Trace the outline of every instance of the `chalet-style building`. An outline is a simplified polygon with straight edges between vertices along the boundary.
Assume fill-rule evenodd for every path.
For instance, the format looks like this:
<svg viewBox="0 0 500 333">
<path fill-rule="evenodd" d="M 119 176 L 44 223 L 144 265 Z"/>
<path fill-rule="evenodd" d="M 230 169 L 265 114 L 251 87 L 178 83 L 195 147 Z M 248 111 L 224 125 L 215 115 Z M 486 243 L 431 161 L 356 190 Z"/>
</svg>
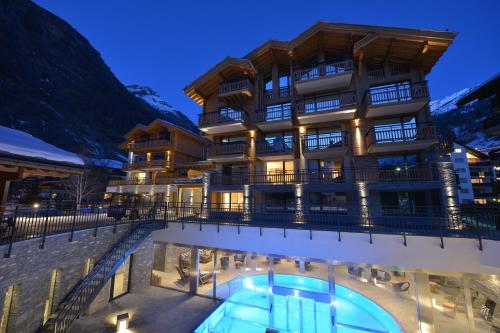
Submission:
<svg viewBox="0 0 500 333">
<path fill-rule="evenodd" d="M 213 143 L 207 150 L 207 159 L 216 164 L 216 173 L 212 174 L 209 203 L 225 205 L 241 205 L 245 200 L 255 209 L 292 211 L 298 209 L 311 212 L 332 211 L 357 214 L 359 210 L 389 213 L 399 211 L 414 213 L 457 204 L 450 191 L 453 173 L 450 164 L 436 162 L 432 147 L 439 141 L 428 108 L 430 96 L 425 78 L 456 36 L 452 32 L 393 28 L 319 22 L 290 41 L 269 40 L 241 58 L 226 58 L 184 88 L 185 93 L 203 108 L 198 120 L 200 129 Z"/>
<path fill-rule="evenodd" d="M 164 120 L 156 119 L 148 125 L 137 125 L 125 135 L 125 140 L 120 147 L 128 153 L 129 162 L 122 167 L 127 174 L 126 179 L 111 181 L 107 189 L 108 194 L 126 194 L 135 196 L 143 201 L 154 201 L 161 202 L 166 201 L 190 203 L 201 202 L 202 171 L 210 167 L 210 163 L 204 161 L 206 150 L 207 140 L 198 135 Z"/>
</svg>

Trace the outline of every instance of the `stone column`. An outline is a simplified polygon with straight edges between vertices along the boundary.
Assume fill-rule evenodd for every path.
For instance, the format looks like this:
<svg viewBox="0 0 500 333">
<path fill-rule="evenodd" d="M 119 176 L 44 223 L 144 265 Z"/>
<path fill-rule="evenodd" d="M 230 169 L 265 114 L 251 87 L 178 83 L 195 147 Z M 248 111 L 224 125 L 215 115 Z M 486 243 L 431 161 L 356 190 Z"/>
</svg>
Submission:
<svg viewBox="0 0 500 333">
<path fill-rule="evenodd" d="M 419 327 L 419 332 L 426 333 L 434 333 L 434 323 L 433 312 L 432 297 L 430 291 L 428 274 L 424 273 L 415 272 L 413 275 L 413 283 L 416 295 L 417 303 L 417 319 Z"/>
<path fill-rule="evenodd" d="M 211 202 L 210 193 L 211 173 L 209 172 L 204 172 L 203 176 L 202 185 L 202 202 L 201 217 L 204 218 L 208 218 L 208 209 L 210 206 Z"/>
<path fill-rule="evenodd" d="M 252 191 L 250 187 L 250 185 L 246 184 L 242 187 L 244 187 L 243 194 L 243 220 L 246 221 L 250 221 L 251 219 L 251 212 L 253 203 L 252 202 Z"/>
<path fill-rule="evenodd" d="M 192 247 L 191 248 L 191 258 L 190 279 L 190 288 L 189 293 L 195 295 L 198 293 L 198 289 L 199 269 L 199 248 L 194 246 Z"/>
</svg>

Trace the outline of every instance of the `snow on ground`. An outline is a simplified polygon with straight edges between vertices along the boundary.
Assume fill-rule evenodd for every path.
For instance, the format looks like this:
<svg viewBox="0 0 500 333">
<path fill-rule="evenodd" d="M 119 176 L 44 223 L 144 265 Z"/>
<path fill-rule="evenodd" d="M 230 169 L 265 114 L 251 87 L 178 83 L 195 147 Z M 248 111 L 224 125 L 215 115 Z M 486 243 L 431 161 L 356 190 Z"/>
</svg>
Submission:
<svg viewBox="0 0 500 333">
<path fill-rule="evenodd" d="M 44 159 L 50 161 L 70 163 L 80 165 L 84 165 L 84 161 L 77 155 L 45 142 L 25 132 L 1 126 L 0 127 L 0 152 L 4 152 L 16 155 L 35 158 Z"/>
</svg>

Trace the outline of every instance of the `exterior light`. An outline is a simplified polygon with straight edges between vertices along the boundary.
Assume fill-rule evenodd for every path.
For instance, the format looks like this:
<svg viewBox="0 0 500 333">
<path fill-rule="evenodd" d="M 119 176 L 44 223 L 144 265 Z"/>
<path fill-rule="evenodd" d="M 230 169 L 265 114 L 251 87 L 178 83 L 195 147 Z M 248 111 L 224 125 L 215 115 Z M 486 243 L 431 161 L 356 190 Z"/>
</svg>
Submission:
<svg viewBox="0 0 500 333">
<path fill-rule="evenodd" d="M 359 127 L 359 123 L 360 119 L 358 118 L 353 120 L 355 126 L 358 127 Z"/>
<path fill-rule="evenodd" d="M 400 167 L 396 167 L 395 171 L 399 171 L 397 172 L 401 171 L 401 168 Z"/>
<path fill-rule="evenodd" d="M 462 149 L 460 148 L 455 148 L 454 151 L 456 153 L 461 153 L 462 151 Z"/>
<path fill-rule="evenodd" d="M 304 134 L 306 129 L 305 128 L 304 126 L 300 126 L 299 128 L 299 132 L 300 134 Z"/>
<path fill-rule="evenodd" d="M 129 315 L 128 313 L 125 313 L 117 315 L 116 320 L 116 332 L 118 332 L 122 333 L 126 332 L 129 326 Z"/>
<path fill-rule="evenodd" d="M 39 203 L 34 203 L 33 206 L 33 208 L 37 209 L 38 207 L 39 209 Z"/>
</svg>

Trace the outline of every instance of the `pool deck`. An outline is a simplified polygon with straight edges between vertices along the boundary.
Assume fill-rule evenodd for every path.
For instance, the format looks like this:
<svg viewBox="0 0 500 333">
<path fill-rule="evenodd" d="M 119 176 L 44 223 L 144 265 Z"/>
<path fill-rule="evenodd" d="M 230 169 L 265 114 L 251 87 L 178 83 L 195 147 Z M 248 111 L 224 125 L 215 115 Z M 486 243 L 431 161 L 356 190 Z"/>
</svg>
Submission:
<svg viewBox="0 0 500 333">
<path fill-rule="evenodd" d="M 192 295 L 163 288 L 151 286 L 137 293 L 130 293 L 107 304 L 96 312 L 88 316 L 82 317 L 75 322 L 70 332 L 75 333 L 107 333 L 115 332 L 115 319 L 118 314 L 128 312 L 131 318 L 128 333 L 147 333 L 151 332 L 186 333 L 191 332 L 221 303 L 210 299 Z"/>
</svg>

